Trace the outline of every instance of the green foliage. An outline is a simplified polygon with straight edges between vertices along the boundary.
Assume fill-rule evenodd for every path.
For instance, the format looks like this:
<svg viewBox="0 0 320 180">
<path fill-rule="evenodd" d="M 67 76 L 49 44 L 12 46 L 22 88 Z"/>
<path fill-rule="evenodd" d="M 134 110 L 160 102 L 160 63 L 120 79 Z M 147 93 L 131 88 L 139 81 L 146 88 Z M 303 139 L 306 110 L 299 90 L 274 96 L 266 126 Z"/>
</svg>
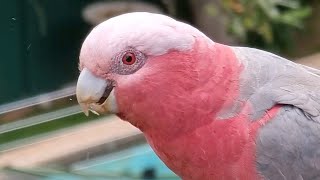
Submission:
<svg viewBox="0 0 320 180">
<path fill-rule="evenodd" d="M 304 27 L 303 24 L 304 20 L 311 14 L 311 7 L 302 4 L 301 0 L 222 0 L 222 7 L 228 16 L 229 32 L 243 43 L 254 46 L 269 49 L 280 51 L 289 48 L 291 38 L 293 32 Z"/>
</svg>

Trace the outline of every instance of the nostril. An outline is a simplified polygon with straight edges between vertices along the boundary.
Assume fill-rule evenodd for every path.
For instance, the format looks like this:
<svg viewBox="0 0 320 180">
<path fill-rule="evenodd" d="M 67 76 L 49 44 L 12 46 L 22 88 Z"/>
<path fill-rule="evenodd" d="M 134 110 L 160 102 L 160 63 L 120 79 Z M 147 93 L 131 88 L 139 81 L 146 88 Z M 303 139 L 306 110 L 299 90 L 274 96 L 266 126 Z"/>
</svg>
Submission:
<svg viewBox="0 0 320 180">
<path fill-rule="evenodd" d="M 110 85 L 106 87 L 104 93 L 97 103 L 98 104 L 100 105 L 104 103 L 107 99 L 111 92 L 113 88 L 113 87 L 110 83 Z"/>
</svg>

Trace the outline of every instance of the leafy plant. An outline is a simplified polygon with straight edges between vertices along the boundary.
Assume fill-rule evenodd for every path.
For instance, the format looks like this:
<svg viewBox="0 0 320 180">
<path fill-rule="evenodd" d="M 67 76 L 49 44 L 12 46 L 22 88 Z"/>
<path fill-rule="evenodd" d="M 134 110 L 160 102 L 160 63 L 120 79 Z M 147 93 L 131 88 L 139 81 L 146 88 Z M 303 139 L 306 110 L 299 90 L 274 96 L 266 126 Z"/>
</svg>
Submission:
<svg viewBox="0 0 320 180">
<path fill-rule="evenodd" d="M 311 7 L 302 4 L 302 0 L 221 0 L 223 9 L 227 14 L 229 27 L 228 25 L 229 32 L 241 42 L 249 45 L 277 51 L 285 50 L 290 46 L 291 42 L 290 42 L 293 32 L 298 29 L 302 29 L 304 20 L 311 14 Z"/>
</svg>

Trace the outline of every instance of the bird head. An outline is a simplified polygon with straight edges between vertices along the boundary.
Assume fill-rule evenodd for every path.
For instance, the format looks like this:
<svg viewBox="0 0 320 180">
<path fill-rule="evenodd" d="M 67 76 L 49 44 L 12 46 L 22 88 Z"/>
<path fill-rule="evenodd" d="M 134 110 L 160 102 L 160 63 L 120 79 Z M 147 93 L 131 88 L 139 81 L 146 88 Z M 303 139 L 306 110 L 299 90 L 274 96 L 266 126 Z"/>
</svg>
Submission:
<svg viewBox="0 0 320 180">
<path fill-rule="evenodd" d="M 220 68 L 223 72 L 225 68 L 218 66 L 213 66 L 213 62 L 205 59 L 213 59 L 213 53 L 207 53 L 215 50 L 211 48 L 215 43 L 194 27 L 164 15 L 141 12 L 125 14 L 111 18 L 95 27 L 86 38 L 81 48 L 79 68 L 81 72 L 78 79 L 76 92 L 78 101 L 87 116 L 90 110 L 99 113 L 113 113 L 141 128 L 154 125 L 155 121 L 160 126 L 159 118 L 167 124 L 176 124 L 186 116 L 192 115 L 194 106 L 198 109 L 213 104 L 213 98 L 208 98 L 207 93 L 201 91 L 210 91 L 214 89 L 200 89 L 200 84 L 204 85 L 212 76 L 206 71 Z M 203 98 L 203 104 L 195 104 L 194 98 Z"/>
</svg>

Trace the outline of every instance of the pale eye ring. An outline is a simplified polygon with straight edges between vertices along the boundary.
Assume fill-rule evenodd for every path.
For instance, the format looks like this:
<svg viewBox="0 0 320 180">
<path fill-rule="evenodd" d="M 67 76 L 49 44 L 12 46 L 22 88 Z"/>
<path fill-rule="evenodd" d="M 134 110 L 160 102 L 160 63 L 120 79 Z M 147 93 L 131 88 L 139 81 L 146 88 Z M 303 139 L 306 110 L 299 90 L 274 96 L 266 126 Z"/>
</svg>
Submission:
<svg viewBox="0 0 320 180">
<path fill-rule="evenodd" d="M 113 56 L 112 61 L 111 68 L 109 72 L 114 73 L 121 75 L 125 75 L 132 74 L 139 70 L 146 62 L 147 60 L 147 56 L 144 54 L 142 52 L 130 47 L 128 47 L 128 48 L 118 53 Z"/>
</svg>

